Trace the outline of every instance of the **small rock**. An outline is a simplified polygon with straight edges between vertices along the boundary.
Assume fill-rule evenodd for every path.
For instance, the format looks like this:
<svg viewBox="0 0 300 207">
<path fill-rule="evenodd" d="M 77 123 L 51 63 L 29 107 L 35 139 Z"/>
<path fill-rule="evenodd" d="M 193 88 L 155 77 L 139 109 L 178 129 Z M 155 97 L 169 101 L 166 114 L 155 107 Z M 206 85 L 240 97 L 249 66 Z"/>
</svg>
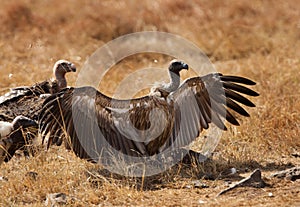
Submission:
<svg viewBox="0 0 300 207">
<path fill-rule="evenodd" d="M 201 180 L 196 180 L 192 181 L 193 186 L 196 188 L 207 188 L 210 187 L 206 184 L 202 182 L 199 181 Z"/>
<path fill-rule="evenodd" d="M 232 183 L 232 181 L 228 180 L 225 181 L 225 186 L 229 187 Z"/>
<path fill-rule="evenodd" d="M 250 176 L 245 178 L 238 182 L 232 185 L 219 193 L 218 196 L 219 196 L 229 191 L 238 187 L 245 186 L 249 186 L 258 188 L 262 188 L 266 186 L 267 185 L 263 180 L 261 176 L 261 172 L 260 169 L 256 169 Z"/>
<path fill-rule="evenodd" d="M 205 204 L 207 202 L 200 199 L 198 202 L 200 204 Z"/>
<path fill-rule="evenodd" d="M 192 183 L 185 186 L 187 189 L 196 188 L 208 188 L 209 186 L 204 183 L 200 182 L 200 180 L 195 180 L 190 182 Z"/>
<path fill-rule="evenodd" d="M 59 204 L 66 204 L 67 202 L 67 195 L 64 193 L 54 193 L 52 194 L 47 194 L 45 204 L 47 206 L 55 207 L 56 206 Z"/>
<path fill-rule="evenodd" d="M 270 197 L 274 197 L 273 193 L 271 192 L 269 192 L 268 195 Z"/>
</svg>

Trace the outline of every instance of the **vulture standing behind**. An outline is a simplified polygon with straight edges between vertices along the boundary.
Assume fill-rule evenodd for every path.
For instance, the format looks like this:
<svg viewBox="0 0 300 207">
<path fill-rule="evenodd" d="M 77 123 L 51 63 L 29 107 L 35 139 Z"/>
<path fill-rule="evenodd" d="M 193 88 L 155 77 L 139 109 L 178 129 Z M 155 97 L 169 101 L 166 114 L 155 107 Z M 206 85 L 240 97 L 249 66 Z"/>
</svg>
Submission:
<svg viewBox="0 0 300 207">
<path fill-rule="evenodd" d="M 187 64 L 180 61 L 172 61 L 169 67 L 171 82 L 159 88 L 153 89 L 151 95 L 127 100 L 121 100 L 110 98 L 90 86 L 64 89 L 60 92 L 49 97 L 45 100 L 39 119 L 39 130 L 42 135 L 43 140 L 48 137 L 48 146 L 55 141 L 57 137 L 67 133 L 73 151 L 78 157 L 98 162 L 100 157 L 106 159 L 106 151 L 110 155 L 130 157 L 146 157 L 159 154 L 166 151 L 185 147 L 195 140 L 204 129 L 209 129 L 209 123 L 213 123 L 222 130 L 227 129 L 222 119 L 226 119 L 230 123 L 234 125 L 240 125 L 232 111 L 244 116 L 250 116 L 239 104 L 251 107 L 255 106 L 252 102 L 242 95 L 258 96 L 258 93 L 242 85 L 255 85 L 255 82 L 243 77 L 233 76 L 225 76 L 219 73 L 214 73 L 199 77 L 188 78 L 180 85 L 179 72 L 183 69 L 187 69 Z"/>
<path fill-rule="evenodd" d="M 53 70 L 53 76 L 52 80 L 48 80 L 38 83 L 37 83 L 32 86 L 27 86 L 14 88 L 4 95 L 0 97 L 0 120 L 3 124 L 11 122 L 14 123 L 27 123 L 23 121 L 17 122 L 15 121 L 20 120 L 25 120 L 25 118 L 29 120 L 37 122 L 38 120 L 39 113 L 42 108 L 42 104 L 46 97 L 50 95 L 58 92 L 62 89 L 67 87 L 67 82 L 65 77 L 66 73 L 71 72 L 76 72 L 76 68 L 74 64 L 68 61 L 64 60 L 60 60 L 55 63 Z M 14 152 L 19 148 L 21 148 L 24 143 L 30 143 L 31 139 L 35 137 L 31 133 L 37 135 L 38 125 L 32 125 L 31 129 L 35 127 L 36 129 L 26 134 L 18 133 L 13 133 L 13 138 L 8 138 L 7 137 L 12 137 L 12 135 L 5 136 L 6 141 L 2 140 L 2 136 L 0 139 L 1 142 L 14 142 L 9 145 L 2 145 L 3 151 L 4 150 L 10 154 L 6 155 L 10 158 L 12 157 Z M 16 119 L 22 115 L 23 119 Z M 5 159 L 6 162 L 10 159 Z M 22 136 L 17 138 L 16 136 Z"/>
<path fill-rule="evenodd" d="M 74 64 L 68 61 L 64 60 L 60 60 L 55 63 L 53 70 L 53 79 L 34 84 L 33 86 L 26 86 L 14 88 L 4 95 L 0 97 L 0 121 L 7 121 L 11 122 L 16 116 L 21 115 L 25 116 L 29 118 L 37 121 L 38 119 L 39 110 L 41 109 L 42 103 L 47 95 L 56 93 L 67 86 L 67 82 L 65 76 L 66 73 L 71 72 L 76 72 L 76 68 Z"/>
</svg>

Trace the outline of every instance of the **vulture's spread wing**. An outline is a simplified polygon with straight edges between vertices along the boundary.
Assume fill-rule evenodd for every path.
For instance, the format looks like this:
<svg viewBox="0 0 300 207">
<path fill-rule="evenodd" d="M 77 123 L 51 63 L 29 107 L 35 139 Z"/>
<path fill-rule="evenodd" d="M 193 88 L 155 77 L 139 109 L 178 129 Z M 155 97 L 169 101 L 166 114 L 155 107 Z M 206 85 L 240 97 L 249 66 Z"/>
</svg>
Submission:
<svg viewBox="0 0 300 207">
<path fill-rule="evenodd" d="M 257 96 L 260 94 L 242 85 L 255 85 L 255 82 L 245 78 L 236 76 L 224 76 L 218 73 L 210 74 L 202 77 L 196 77 L 188 79 L 184 82 L 181 85 L 173 94 L 169 96 L 169 100 L 174 102 L 175 116 L 174 126 L 170 137 L 162 150 L 172 145 L 173 147 L 177 148 L 185 146 L 189 144 L 197 138 L 202 130 L 208 128 L 210 123 L 214 123 L 218 128 L 225 130 L 227 129 L 222 118 L 224 118 L 230 123 L 234 125 L 239 125 L 236 117 L 229 111 L 232 110 L 243 116 L 250 116 L 238 103 L 251 107 L 255 106 L 250 100 L 242 95 Z"/>
<path fill-rule="evenodd" d="M 257 96 L 256 92 L 242 85 L 254 85 L 254 82 L 246 78 L 234 76 L 224 76 L 220 74 L 210 74 L 206 76 L 191 78 L 187 80 L 174 92 L 170 94 L 167 98 L 163 98 L 154 96 L 146 96 L 141 98 L 129 100 L 117 100 L 107 97 L 91 87 L 69 88 L 62 91 L 47 98 L 40 114 L 39 125 L 43 138 L 49 135 L 48 146 L 52 143 L 61 144 L 61 137 L 64 135 L 69 138 L 70 144 L 74 152 L 81 158 L 96 160 L 103 155 L 103 151 L 111 149 L 111 153 L 121 152 L 123 154 L 133 156 L 144 156 L 153 155 L 165 150 L 171 146 L 178 148 L 188 145 L 198 137 L 201 131 L 208 128 L 210 123 L 213 123 L 221 129 L 226 130 L 223 118 L 234 125 L 239 125 L 237 119 L 230 111 L 234 111 L 244 116 L 250 116 L 238 103 L 253 107 L 253 103 L 242 95 Z"/>
<path fill-rule="evenodd" d="M 161 123 L 173 123 L 168 119 L 169 107 L 162 107 L 167 105 L 165 100 L 149 96 L 137 99 L 129 100 L 114 100 L 102 94 L 92 87 L 83 87 L 79 88 L 74 88 L 66 89 L 46 99 L 40 117 L 40 131 L 45 139 L 47 134 L 50 134 L 48 145 L 54 142 L 66 132 L 66 137 L 70 138 L 70 144 L 74 152 L 80 157 L 95 160 L 102 154 L 104 150 L 111 148 L 126 155 L 139 156 L 147 155 L 158 150 L 159 146 L 151 150 L 147 148 L 147 144 L 155 139 L 163 140 L 163 138 L 169 136 L 170 126 L 164 127 Z M 156 112 L 152 118 L 153 109 L 159 107 L 165 113 Z"/>
</svg>

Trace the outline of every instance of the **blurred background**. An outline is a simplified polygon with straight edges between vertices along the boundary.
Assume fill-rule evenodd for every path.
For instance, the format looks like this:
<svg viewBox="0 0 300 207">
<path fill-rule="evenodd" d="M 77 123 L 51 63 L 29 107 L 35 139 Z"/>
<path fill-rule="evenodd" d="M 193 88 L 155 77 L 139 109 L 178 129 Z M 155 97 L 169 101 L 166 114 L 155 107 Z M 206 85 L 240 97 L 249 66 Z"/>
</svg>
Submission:
<svg viewBox="0 0 300 207">
<path fill-rule="evenodd" d="M 0 68 L 1 74 L 9 72 L 17 76 L 16 70 L 21 69 L 30 72 L 39 67 L 41 77 L 31 76 L 23 77 L 24 81 L 36 81 L 49 76 L 49 69 L 57 59 L 68 59 L 76 63 L 78 67 L 99 47 L 109 41 L 122 35 L 140 31 L 162 31 L 180 35 L 194 43 L 204 51 L 214 63 L 249 58 L 254 56 L 266 58 L 276 54 L 278 58 L 288 59 L 292 55 L 299 55 L 299 37 L 300 23 L 299 4 L 295 1 L 290 0 L 286 1 L 238 1 L 198 0 L 194 1 L 174 0 L 162 0 L 154 1 L 146 0 L 142 2 L 134 0 L 120 1 L 101 0 L 90 1 L 80 0 L 76 1 L 68 0 L 63 2 L 55 1 L 22 0 L 18 1 L 2 0 L 0 11 Z M 2 79 L 0 88 L 7 87 L 7 82 Z M 140 62 L 142 58 L 134 58 Z M 253 72 L 261 68 L 256 68 Z"/>
</svg>

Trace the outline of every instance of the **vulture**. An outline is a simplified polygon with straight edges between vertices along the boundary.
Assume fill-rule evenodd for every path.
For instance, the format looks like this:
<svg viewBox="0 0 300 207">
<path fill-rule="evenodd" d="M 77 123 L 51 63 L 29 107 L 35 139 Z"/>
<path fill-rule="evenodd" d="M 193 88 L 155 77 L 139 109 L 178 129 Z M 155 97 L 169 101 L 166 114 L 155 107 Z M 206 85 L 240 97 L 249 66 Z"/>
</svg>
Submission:
<svg viewBox="0 0 300 207">
<path fill-rule="evenodd" d="M 95 162 L 101 162 L 101 159 L 110 159 L 106 156 L 123 156 L 127 158 L 144 157 L 151 157 L 161 153 L 186 147 L 198 137 L 202 131 L 209 128 L 212 123 L 222 130 L 227 130 L 225 120 L 234 125 L 239 125 L 237 114 L 248 117 L 248 113 L 241 105 L 252 107 L 256 105 L 245 96 L 258 96 L 259 94 L 248 87 L 257 84 L 251 80 L 244 77 L 225 75 L 218 73 L 212 73 L 204 76 L 188 78 L 181 85 L 179 73 L 182 69 L 188 69 L 188 65 L 181 61 L 173 60 L 169 66 L 170 83 L 152 89 L 150 94 L 139 98 L 127 99 L 116 99 L 109 97 L 90 86 L 76 87 L 70 87 L 48 97 L 43 104 L 39 119 L 39 128 L 43 141 L 47 140 L 48 147 L 57 141 L 57 137 L 66 136 L 72 149 L 78 157 Z"/>
<path fill-rule="evenodd" d="M 65 76 L 66 73 L 71 72 L 76 72 L 76 68 L 74 64 L 68 61 L 64 60 L 59 60 L 54 64 L 53 71 L 53 76 L 52 80 L 48 80 L 38 83 L 37 83 L 32 86 L 25 86 L 14 88 L 4 95 L 0 97 L 0 121 L 7 121 L 11 122 L 17 115 L 22 115 L 34 120 L 38 120 L 39 111 L 42 105 L 42 103 L 47 95 L 56 93 L 67 86 L 67 82 Z"/>
<path fill-rule="evenodd" d="M 23 147 L 27 144 L 30 144 L 30 141 L 32 141 L 34 137 L 34 134 L 27 133 L 27 132 L 31 127 L 36 129 L 39 127 L 38 126 L 37 122 L 24 116 L 20 115 L 16 117 L 15 118 L 12 122 L 0 121 L 0 165 L 3 161 L 7 162 L 10 160 L 15 151 Z"/>
<path fill-rule="evenodd" d="M 76 72 L 76 68 L 74 64 L 68 61 L 64 60 L 59 60 L 54 64 L 53 71 L 53 76 L 52 80 L 48 80 L 38 83 L 37 83 L 32 86 L 26 86 L 14 88 L 4 95 L 0 97 L 0 120 L 5 126 L 5 123 L 17 123 L 21 125 L 22 123 L 27 124 L 26 119 L 36 122 L 38 121 L 39 112 L 42 108 L 42 104 L 46 97 L 50 95 L 58 92 L 62 89 L 67 87 L 67 82 L 65 77 L 66 73 L 71 72 Z M 22 136 L 21 137 L 22 133 L 13 133 L 13 136 L 9 136 L 8 138 L 2 134 L 0 140 L 0 142 L 5 143 L 10 143 L 12 150 L 3 147 L 8 145 L 2 145 L 2 150 L 9 152 L 6 160 L 13 156 L 14 152 L 32 139 L 32 137 L 37 136 L 38 129 L 38 125 L 36 124 L 30 127 L 31 131 L 27 131 L 26 135 Z M 26 148 L 23 148 L 26 155 Z M 2 140 L 3 135 L 6 140 Z M 20 136 L 17 139 L 16 136 Z"/>
<path fill-rule="evenodd" d="M 188 69 L 188 65 L 185 63 L 176 59 L 171 61 L 168 68 L 170 81 L 169 83 L 159 83 L 154 85 L 154 87 L 152 87 L 149 95 L 155 96 L 164 97 L 166 98 L 170 93 L 174 91 L 179 87 L 180 83 L 180 76 L 179 72 L 183 69 L 189 70 Z"/>
</svg>

